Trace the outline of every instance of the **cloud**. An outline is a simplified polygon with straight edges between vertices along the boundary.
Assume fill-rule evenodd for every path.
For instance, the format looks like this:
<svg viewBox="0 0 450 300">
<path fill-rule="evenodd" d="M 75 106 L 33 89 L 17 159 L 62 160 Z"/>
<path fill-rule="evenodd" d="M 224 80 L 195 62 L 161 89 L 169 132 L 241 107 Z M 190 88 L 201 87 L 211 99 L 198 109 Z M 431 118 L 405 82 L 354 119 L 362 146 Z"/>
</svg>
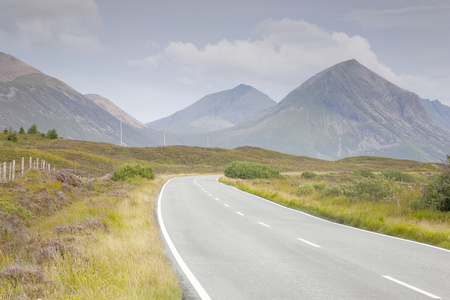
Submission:
<svg viewBox="0 0 450 300">
<path fill-rule="evenodd" d="M 188 42 L 171 42 L 163 49 L 157 53 L 144 59 L 128 61 L 131 66 L 142 66 L 150 68 L 175 68 L 185 82 L 199 82 L 211 80 L 233 84 L 245 83 L 253 85 L 269 94 L 286 95 L 289 91 L 302 83 L 316 73 L 337 63 L 354 58 L 367 67 L 380 75 L 398 85 L 405 87 L 407 82 L 420 82 L 422 79 L 409 76 L 398 76 L 391 69 L 379 62 L 367 39 L 357 35 L 350 36 L 342 32 L 331 32 L 307 22 L 288 19 L 281 20 L 266 20 L 255 27 L 253 39 L 231 41 L 224 39 L 214 44 L 209 44 L 202 48 Z"/>
<path fill-rule="evenodd" d="M 397 9 L 377 10 L 358 10 L 343 18 L 346 20 L 358 23 L 364 27 L 372 29 L 377 28 L 387 29 L 392 28 L 415 29 L 437 29 L 450 28 L 450 4 L 436 5 L 428 4 L 425 5 L 405 7 Z"/>
<path fill-rule="evenodd" d="M 5 42 L 11 42 L 25 48 L 59 48 L 70 49 L 85 52 L 91 52 L 102 51 L 103 47 L 95 35 L 95 31 L 100 27 L 101 21 L 97 6 L 93 0 L 41 0 L 37 1 L 21 0 L 0 0 L 0 41 Z"/>
</svg>

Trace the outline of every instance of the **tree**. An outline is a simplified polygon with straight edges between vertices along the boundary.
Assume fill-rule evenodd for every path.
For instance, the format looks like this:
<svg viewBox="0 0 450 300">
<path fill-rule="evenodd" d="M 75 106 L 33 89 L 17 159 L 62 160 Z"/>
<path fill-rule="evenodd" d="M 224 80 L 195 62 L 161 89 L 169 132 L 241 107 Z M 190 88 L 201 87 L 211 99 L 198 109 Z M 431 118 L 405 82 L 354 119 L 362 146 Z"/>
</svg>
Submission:
<svg viewBox="0 0 450 300">
<path fill-rule="evenodd" d="M 37 126 L 38 125 L 34 124 L 28 129 L 28 133 L 31 134 L 36 134 L 38 133 Z"/>
<path fill-rule="evenodd" d="M 424 196 L 427 202 L 435 209 L 441 211 L 450 211 L 450 155 L 447 155 L 448 162 L 444 166 L 444 170 L 439 174 L 430 182 L 427 185 L 424 192 Z"/>
<path fill-rule="evenodd" d="M 3 132 L 5 133 L 3 134 L 7 134 L 8 133 L 8 129 L 6 127 Z"/>
<path fill-rule="evenodd" d="M 24 128 L 22 126 L 19 131 L 19 134 L 25 134 Z"/>
<path fill-rule="evenodd" d="M 58 135 L 56 129 L 51 129 L 53 130 L 49 130 L 46 136 L 49 139 L 58 139 Z"/>
</svg>

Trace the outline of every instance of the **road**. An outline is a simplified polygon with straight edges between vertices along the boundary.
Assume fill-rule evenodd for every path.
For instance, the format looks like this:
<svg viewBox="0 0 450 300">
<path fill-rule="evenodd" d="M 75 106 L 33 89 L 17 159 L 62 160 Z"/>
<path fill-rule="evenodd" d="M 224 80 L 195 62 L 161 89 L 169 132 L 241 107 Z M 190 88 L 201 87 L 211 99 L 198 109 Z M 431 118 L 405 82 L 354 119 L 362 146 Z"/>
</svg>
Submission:
<svg viewBox="0 0 450 300">
<path fill-rule="evenodd" d="M 217 182 L 218 176 L 198 176 L 171 179 L 162 189 L 157 202 L 158 221 L 165 240 L 169 259 L 179 274 L 186 299 L 450 299 L 450 251 L 418 243 L 369 232 L 337 224 L 297 211 L 284 207 Z"/>
</svg>

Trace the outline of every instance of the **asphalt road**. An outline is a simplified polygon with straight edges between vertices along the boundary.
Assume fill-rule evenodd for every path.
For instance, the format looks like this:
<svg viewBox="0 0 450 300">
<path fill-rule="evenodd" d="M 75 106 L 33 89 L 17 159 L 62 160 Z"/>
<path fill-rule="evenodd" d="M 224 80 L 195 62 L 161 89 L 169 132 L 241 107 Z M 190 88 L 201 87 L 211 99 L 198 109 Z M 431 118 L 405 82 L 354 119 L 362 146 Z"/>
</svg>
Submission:
<svg viewBox="0 0 450 300">
<path fill-rule="evenodd" d="M 171 179 L 162 189 L 158 199 L 157 216 L 164 238 L 169 259 L 179 274 L 186 299 L 450 299 L 450 251 L 422 244 L 360 230 L 326 221 L 295 210 L 289 209 L 217 182 L 218 176 L 197 176 Z"/>
</svg>

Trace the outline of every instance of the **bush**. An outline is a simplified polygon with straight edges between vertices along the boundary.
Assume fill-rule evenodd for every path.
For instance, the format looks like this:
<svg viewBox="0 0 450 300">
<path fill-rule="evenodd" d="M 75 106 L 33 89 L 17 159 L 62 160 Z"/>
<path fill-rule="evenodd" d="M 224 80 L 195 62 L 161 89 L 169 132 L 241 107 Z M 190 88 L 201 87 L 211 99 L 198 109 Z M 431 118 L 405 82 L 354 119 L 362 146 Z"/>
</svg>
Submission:
<svg viewBox="0 0 450 300">
<path fill-rule="evenodd" d="M 115 168 L 114 173 L 111 179 L 115 181 L 122 181 L 128 179 L 128 178 L 139 177 L 145 178 L 150 180 L 155 178 L 155 176 L 153 172 L 153 170 L 150 166 L 146 166 L 139 163 L 133 162 L 132 162 L 120 165 Z"/>
<path fill-rule="evenodd" d="M 19 130 L 19 134 L 25 134 L 25 131 L 23 127 L 22 126 Z"/>
<path fill-rule="evenodd" d="M 442 211 L 450 211 L 450 165 L 446 164 L 443 172 L 437 175 L 432 181 L 428 183 L 424 191 L 424 196 L 427 201 L 434 209 Z M 448 161 L 450 164 L 450 156 L 447 156 Z"/>
<path fill-rule="evenodd" d="M 318 176 L 314 173 L 309 171 L 306 171 L 301 174 L 301 178 L 311 179 L 312 178 L 316 176 Z"/>
<path fill-rule="evenodd" d="M 365 178 L 355 182 L 350 185 L 350 189 L 347 193 L 347 196 L 361 200 L 369 200 L 373 201 L 376 200 L 380 200 L 393 195 L 395 190 L 392 182 L 383 178 L 379 177 L 374 179 L 369 178 Z"/>
<path fill-rule="evenodd" d="M 7 140 L 11 141 L 12 142 L 18 142 L 18 136 L 16 132 L 12 132 L 7 136 Z"/>
<path fill-rule="evenodd" d="M 322 196 L 329 196 L 336 197 L 345 195 L 347 197 L 355 200 L 364 201 L 364 200 L 373 201 L 381 200 L 392 195 L 395 191 L 394 184 L 390 181 L 380 177 L 378 178 L 364 178 L 358 181 L 348 184 L 344 184 L 325 188 L 322 193 Z"/>
<path fill-rule="evenodd" d="M 356 169 L 355 169 L 353 173 L 358 176 L 368 178 L 373 178 L 375 177 L 373 173 L 368 169 L 358 168 Z"/>
<path fill-rule="evenodd" d="M 381 171 L 382 175 L 387 178 L 390 179 L 397 181 L 406 182 L 415 182 L 415 178 L 411 175 L 395 169 L 385 169 Z"/>
<path fill-rule="evenodd" d="M 224 175 L 230 178 L 252 179 L 259 178 L 279 178 L 281 177 L 280 173 L 281 169 L 276 166 L 268 164 L 257 163 L 251 162 L 242 162 L 236 161 L 227 166 L 224 171 Z"/>
<path fill-rule="evenodd" d="M 315 190 L 323 191 L 327 186 L 327 183 L 324 181 L 316 182 L 318 181 L 314 181 L 312 182 L 311 182 L 313 187 L 314 187 Z"/>
<path fill-rule="evenodd" d="M 299 186 L 297 190 L 297 194 L 302 195 L 310 195 L 314 193 L 315 189 L 313 183 L 309 182 L 304 184 L 303 184 Z"/>
<path fill-rule="evenodd" d="M 51 139 L 58 139 L 58 135 L 56 129 L 51 129 L 53 130 L 49 130 L 46 136 L 46 138 Z"/>
</svg>

